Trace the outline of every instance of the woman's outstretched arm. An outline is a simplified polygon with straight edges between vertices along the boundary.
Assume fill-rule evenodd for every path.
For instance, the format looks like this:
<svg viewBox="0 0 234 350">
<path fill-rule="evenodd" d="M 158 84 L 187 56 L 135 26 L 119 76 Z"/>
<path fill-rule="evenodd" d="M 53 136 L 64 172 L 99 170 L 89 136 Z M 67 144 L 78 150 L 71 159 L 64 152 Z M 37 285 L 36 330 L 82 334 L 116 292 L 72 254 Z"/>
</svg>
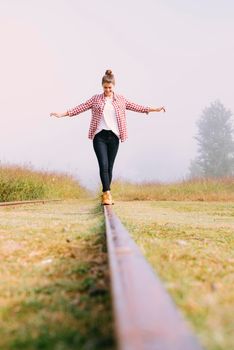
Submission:
<svg viewBox="0 0 234 350">
<path fill-rule="evenodd" d="M 94 97 L 94 96 L 85 102 L 73 108 L 61 113 L 54 112 L 50 113 L 50 116 L 53 116 L 59 118 L 68 116 L 71 117 L 86 111 L 91 108 L 93 103 Z"/>
<path fill-rule="evenodd" d="M 53 116 L 59 118 L 68 116 L 68 112 L 67 111 L 65 112 L 60 113 L 56 112 L 52 112 L 51 111 L 50 116 Z"/>
<path fill-rule="evenodd" d="M 139 105 L 126 99 L 125 98 L 126 105 L 126 109 L 129 110 L 136 112 L 144 113 L 155 112 L 166 111 L 164 106 L 156 108 L 152 107 Z"/>
</svg>

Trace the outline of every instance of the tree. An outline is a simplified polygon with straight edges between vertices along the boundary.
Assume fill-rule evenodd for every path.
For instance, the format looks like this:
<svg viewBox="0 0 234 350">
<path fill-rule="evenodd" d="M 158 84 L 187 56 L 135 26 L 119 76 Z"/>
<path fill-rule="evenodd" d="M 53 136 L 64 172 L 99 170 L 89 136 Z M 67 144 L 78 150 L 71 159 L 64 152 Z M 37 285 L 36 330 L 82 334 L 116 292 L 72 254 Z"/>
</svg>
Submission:
<svg viewBox="0 0 234 350">
<path fill-rule="evenodd" d="M 226 110 L 222 103 L 217 100 L 213 103 L 211 103 L 210 107 L 206 107 L 203 111 L 201 118 L 197 121 L 198 133 L 195 138 L 198 142 L 198 157 L 191 161 L 190 168 L 190 177 L 213 177 L 234 176 L 234 146 L 232 120 L 232 114 L 230 110 Z"/>
</svg>

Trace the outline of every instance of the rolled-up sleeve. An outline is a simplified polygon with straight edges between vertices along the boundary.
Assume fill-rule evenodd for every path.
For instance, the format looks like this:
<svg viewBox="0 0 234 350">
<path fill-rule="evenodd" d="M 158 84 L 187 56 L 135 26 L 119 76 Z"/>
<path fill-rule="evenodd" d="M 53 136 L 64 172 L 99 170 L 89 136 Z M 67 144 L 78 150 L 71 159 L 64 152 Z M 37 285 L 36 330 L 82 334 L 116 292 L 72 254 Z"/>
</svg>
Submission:
<svg viewBox="0 0 234 350">
<path fill-rule="evenodd" d="M 126 99 L 125 98 L 126 104 L 126 109 L 129 110 L 136 112 L 144 113 L 148 114 L 150 110 L 150 107 L 148 106 L 143 106 L 130 101 Z"/>
<path fill-rule="evenodd" d="M 91 108 L 92 108 L 94 97 L 94 96 L 90 98 L 90 99 L 83 103 L 79 105 L 78 105 L 75 107 L 67 110 L 68 116 L 70 116 L 71 117 L 86 111 L 90 109 Z"/>
</svg>

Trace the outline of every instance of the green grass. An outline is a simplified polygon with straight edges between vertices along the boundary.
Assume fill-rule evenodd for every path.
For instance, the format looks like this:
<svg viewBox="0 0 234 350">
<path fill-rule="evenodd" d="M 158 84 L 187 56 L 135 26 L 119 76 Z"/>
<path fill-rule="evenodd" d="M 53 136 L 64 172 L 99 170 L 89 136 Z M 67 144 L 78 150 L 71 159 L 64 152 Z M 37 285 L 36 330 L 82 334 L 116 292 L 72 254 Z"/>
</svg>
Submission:
<svg viewBox="0 0 234 350">
<path fill-rule="evenodd" d="M 112 186 L 113 194 L 117 200 L 157 200 L 164 201 L 162 200 L 185 201 L 189 200 L 200 201 L 234 201 L 234 180 L 233 176 L 228 178 L 214 179 L 197 179 L 166 184 L 162 183 L 137 183 L 121 181 L 115 181 Z"/>
<path fill-rule="evenodd" d="M 21 200 L 43 198 L 79 198 L 79 201 L 67 201 L 62 203 L 3 208 L 0 209 L 0 253 L 1 257 L 0 274 L 0 348 L 6 350 L 30 349 L 70 350 L 75 349 L 84 350 L 115 349 L 109 287 L 109 280 L 104 235 L 103 219 L 100 211 L 91 200 L 85 200 L 89 194 L 70 176 L 54 173 L 38 172 L 25 167 L 0 167 L 0 201 Z M 205 347 L 209 350 L 228 350 L 234 347 L 232 333 L 233 325 L 233 281 L 234 245 L 233 241 L 234 223 L 234 178 L 215 180 L 209 179 L 169 184 L 133 184 L 118 182 L 113 183 L 113 194 L 116 201 L 115 209 L 127 226 L 149 261 L 159 274 L 177 304 L 191 323 Z"/>
<path fill-rule="evenodd" d="M 91 200 L 73 201 L 59 203 L 30 205 L 20 207 L 0 208 L 0 253 L 1 257 L 0 274 L 0 349 L 9 350 L 70 350 L 74 349 L 85 350 L 94 350 L 115 349 L 109 287 L 109 278 L 103 220 L 101 213 Z"/>
<path fill-rule="evenodd" d="M 135 202 L 117 202 L 115 208 L 116 213 L 123 221 L 150 263 L 161 278 L 172 297 L 192 326 L 206 349 L 211 350 L 228 350 L 234 348 L 234 337 L 233 333 L 234 325 L 233 313 L 234 309 L 234 295 L 233 291 L 234 279 L 234 202 L 200 202 L 190 201 L 186 202 L 172 201 L 142 201 Z"/>
<path fill-rule="evenodd" d="M 88 196 L 87 191 L 71 176 L 64 174 L 50 172 L 36 171 L 29 167 L 11 166 L 0 166 L 0 202 L 22 200 L 45 199 L 52 199 L 83 198 Z"/>
</svg>

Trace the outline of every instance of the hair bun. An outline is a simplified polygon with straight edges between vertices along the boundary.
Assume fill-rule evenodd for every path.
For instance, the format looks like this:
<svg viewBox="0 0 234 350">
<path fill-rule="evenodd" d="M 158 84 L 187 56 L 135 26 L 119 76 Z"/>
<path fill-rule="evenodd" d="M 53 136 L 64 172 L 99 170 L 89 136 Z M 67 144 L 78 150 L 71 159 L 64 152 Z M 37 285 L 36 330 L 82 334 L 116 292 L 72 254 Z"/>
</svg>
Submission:
<svg viewBox="0 0 234 350">
<path fill-rule="evenodd" d="M 112 70 L 106 70 L 105 75 L 109 75 L 109 76 L 113 75 Z"/>
<path fill-rule="evenodd" d="M 115 78 L 113 73 L 112 70 L 109 69 L 105 71 L 105 74 L 102 79 L 102 86 L 105 83 L 111 84 L 115 85 Z"/>
</svg>

